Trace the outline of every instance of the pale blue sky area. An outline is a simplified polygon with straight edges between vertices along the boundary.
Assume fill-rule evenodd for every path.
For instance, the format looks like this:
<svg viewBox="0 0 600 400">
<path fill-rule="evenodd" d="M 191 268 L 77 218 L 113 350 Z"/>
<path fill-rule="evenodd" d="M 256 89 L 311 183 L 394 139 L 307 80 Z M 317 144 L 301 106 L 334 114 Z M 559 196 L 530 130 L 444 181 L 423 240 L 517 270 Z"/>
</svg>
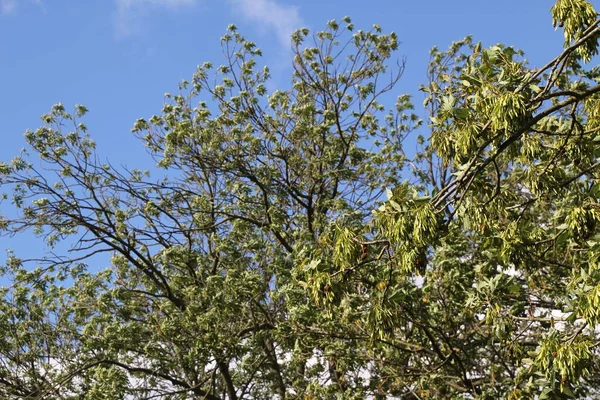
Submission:
<svg viewBox="0 0 600 400">
<path fill-rule="evenodd" d="M 85 120 L 102 156 L 117 164 L 126 164 L 132 168 L 151 168 L 142 146 L 129 134 L 134 120 L 160 112 L 165 92 L 175 92 L 180 81 L 191 77 L 197 65 L 207 60 L 219 65 L 222 59 L 219 39 L 229 23 L 236 23 L 243 35 L 257 43 L 265 55 L 264 60 L 274 71 L 274 86 L 288 87 L 290 70 L 288 36 L 294 29 L 305 26 L 314 31 L 324 27 L 327 20 L 351 16 L 357 29 L 369 29 L 373 23 L 380 24 L 384 31 L 395 31 L 402 42 L 397 57 L 407 56 L 407 69 L 395 93 L 414 93 L 417 106 L 423 98 L 416 90 L 424 81 L 429 49 L 435 44 L 444 49 L 453 41 L 470 34 L 487 45 L 501 42 L 523 49 L 532 65 L 542 65 L 558 53 L 562 44 L 562 32 L 553 30 L 549 10 L 554 1 L 530 0 L 419 0 L 140 0 L 0 0 L 0 161 L 14 157 L 24 145 L 23 131 L 40 126 L 39 116 L 48 111 L 52 104 L 62 102 L 70 111 L 77 102 L 86 106 L 90 111 Z M 6 247 L 22 247 L 23 243 L 0 238 L 0 250 Z"/>
</svg>

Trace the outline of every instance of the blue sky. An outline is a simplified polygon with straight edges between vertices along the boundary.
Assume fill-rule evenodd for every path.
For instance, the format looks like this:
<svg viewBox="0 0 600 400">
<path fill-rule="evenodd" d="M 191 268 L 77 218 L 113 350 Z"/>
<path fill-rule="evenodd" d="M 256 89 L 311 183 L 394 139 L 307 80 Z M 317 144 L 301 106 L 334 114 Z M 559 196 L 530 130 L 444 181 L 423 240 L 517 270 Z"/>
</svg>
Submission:
<svg viewBox="0 0 600 400">
<path fill-rule="evenodd" d="M 417 106 L 423 97 L 416 90 L 424 81 L 429 49 L 435 44 L 444 49 L 453 41 L 470 34 L 487 45 L 501 42 L 523 49 L 532 65 L 541 65 L 558 53 L 562 43 L 562 33 L 552 28 L 549 10 L 553 2 L 538 0 L 420 0 L 142 0 L 0 0 L 0 161 L 14 157 L 24 145 L 23 131 L 40 126 L 39 116 L 48 111 L 52 104 L 62 102 L 70 111 L 76 103 L 85 105 L 90 111 L 85 120 L 101 154 L 115 164 L 125 164 L 132 168 L 151 168 L 143 148 L 130 133 L 133 122 L 139 117 L 147 117 L 160 111 L 165 92 L 176 92 L 179 81 L 190 77 L 199 63 L 211 61 L 218 65 L 222 61 L 219 39 L 229 23 L 235 23 L 244 36 L 256 42 L 265 54 L 264 61 L 274 72 L 274 86 L 286 87 L 289 81 L 290 67 L 288 36 L 296 28 L 305 26 L 313 30 L 323 28 L 327 20 L 351 16 L 357 29 L 367 29 L 374 23 L 380 24 L 385 31 L 396 31 L 401 41 L 398 57 L 407 56 L 407 69 L 397 88 L 397 93 L 415 93 Z M 24 244 L 13 241 L 9 247 L 20 247 Z M 10 243 L 0 243 L 0 250 Z"/>
</svg>

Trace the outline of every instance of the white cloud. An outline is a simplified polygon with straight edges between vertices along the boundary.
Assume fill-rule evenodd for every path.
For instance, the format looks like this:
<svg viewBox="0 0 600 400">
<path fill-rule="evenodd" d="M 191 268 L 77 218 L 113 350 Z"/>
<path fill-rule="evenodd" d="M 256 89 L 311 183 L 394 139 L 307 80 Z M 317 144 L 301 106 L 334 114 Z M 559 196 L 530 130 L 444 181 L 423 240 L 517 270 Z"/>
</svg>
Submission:
<svg viewBox="0 0 600 400">
<path fill-rule="evenodd" d="M 290 47 L 290 37 L 293 31 L 301 27 L 301 20 L 297 7 L 281 4 L 274 0 L 228 0 L 232 7 L 234 12 L 241 14 L 248 21 L 256 24 L 259 29 L 274 32 L 280 43 L 285 47 Z M 140 31 L 145 15 L 153 9 L 165 9 L 169 11 L 176 11 L 183 8 L 196 5 L 201 0 L 116 0 L 115 18 L 117 34 L 121 36 L 129 36 Z M 10 0 L 0 0 L 1 1 L 12 1 Z M 219 0 L 210 0 L 214 2 Z"/>
<path fill-rule="evenodd" d="M 7 15 L 11 14 L 15 12 L 19 3 L 19 1 L 17 0 L 0 0 L 0 15 Z M 43 4 L 42 0 L 32 0 L 30 1 L 38 6 L 43 8 Z M 22 0 L 20 2 L 22 4 Z"/>
<path fill-rule="evenodd" d="M 297 7 L 279 4 L 274 0 L 228 0 L 235 5 L 239 5 L 239 11 L 248 19 L 259 24 L 264 27 L 273 30 L 281 44 L 285 47 L 290 47 L 290 37 L 294 30 L 300 28 L 302 23 Z"/>
<path fill-rule="evenodd" d="M 115 23 L 116 32 L 120 36 L 128 36 L 140 31 L 144 15 L 152 8 L 158 9 L 161 8 L 171 11 L 179 10 L 179 8 L 192 6 L 196 4 L 198 0 L 116 0 Z"/>
<path fill-rule="evenodd" d="M 16 8 L 16 0 L 0 0 L 0 14 L 9 14 L 13 12 Z"/>
</svg>

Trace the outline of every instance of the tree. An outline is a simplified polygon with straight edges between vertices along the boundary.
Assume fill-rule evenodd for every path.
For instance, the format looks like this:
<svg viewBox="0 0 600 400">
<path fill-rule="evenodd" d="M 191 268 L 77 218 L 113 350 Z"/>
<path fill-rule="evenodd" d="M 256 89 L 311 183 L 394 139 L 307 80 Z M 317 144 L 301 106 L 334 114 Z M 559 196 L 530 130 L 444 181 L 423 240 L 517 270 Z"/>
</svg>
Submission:
<svg viewBox="0 0 600 400">
<path fill-rule="evenodd" d="M 72 114 L 59 104 L 43 117 L 44 127 L 25 133 L 30 151 L 0 166 L 0 183 L 13 192 L 7 198 L 18 211 L 2 217 L 0 227 L 9 236 L 31 229 L 52 249 L 43 258 L 27 260 L 11 254 L 1 273 L 13 283 L 2 292 L 0 324 L 5 335 L 0 342 L 0 394 L 6 398 L 164 398 L 169 399 L 350 398 L 551 398 L 593 396 L 600 387 L 597 379 L 600 230 L 599 192 L 596 177 L 600 120 L 600 70 L 585 67 L 598 50 L 598 13 L 584 0 L 560 0 L 552 7 L 553 21 L 565 31 L 565 50 L 543 68 L 529 68 L 520 51 L 500 44 L 486 49 L 468 37 L 444 51 L 432 49 L 425 105 L 427 125 L 414 113 L 409 95 L 400 95 L 390 112 L 379 101 L 399 81 L 404 64 L 389 65 L 399 41 L 376 26 L 369 31 L 355 31 L 349 18 L 332 22 L 307 45 L 308 29 L 295 32 L 292 88 L 267 94 L 268 69 L 257 66 L 261 51 L 230 26 L 222 40 L 226 60 L 219 68 L 205 62 L 156 117 L 136 121 L 134 131 L 167 175 L 154 181 L 146 172 L 115 167 L 101 161 L 81 119 L 87 110 L 79 105 Z M 413 157 L 401 145 L 409 134 L 417 135 L 418 151 Z M 108 269 L 86 265 L 111 256 Z M 42 160 L 37 167 L 29 153 Z"/>
</svg>

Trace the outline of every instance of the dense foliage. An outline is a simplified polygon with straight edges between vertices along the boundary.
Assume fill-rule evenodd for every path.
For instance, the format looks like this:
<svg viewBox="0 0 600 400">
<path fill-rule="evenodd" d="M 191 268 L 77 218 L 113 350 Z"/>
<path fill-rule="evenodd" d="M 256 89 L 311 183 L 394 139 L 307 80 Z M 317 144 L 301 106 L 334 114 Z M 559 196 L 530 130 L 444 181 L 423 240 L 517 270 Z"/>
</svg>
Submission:
<svg viewBox="0 0 600 400">
<path fill-rule="evenodd" d="M 291 90 L 268 91 L 269 68 L 259 66 L 260 50 L 230 26 L 222 41 L 226 60 L 221 66 L 204 63 L 176 95 L 169 96 L 161 114 L 135 122 L 134 131 L 166 174 L 158 181 L 142 171 L 118 168 L 101 160 L 81 118 L 88 111 L 80 105 L 71 114 L 58 104 L 43 119 L 43 127 L 25 134 L 29 150 L 0 167 L 0 183 L 6 190 L 0 229 L 10 237 L 32 229 L 49 249 L 41 259 L 12 253 L 1 270 L 6 285 L 0 299 L 0 397 L 10 399 L 146 399 L 387 398 L 559 398 L 596 396 L 600 390 L 600 187 L 596 175 L 600 165 L 600 69 L 589 65 L 598 52 L 599 18 L 589 1 L 558 0 L 551 10 L 555 25 L 565 33 L 564 51 L 542 68 L 529 68 L 521 51 L 501 44 L 486 49 L 469 38 L 453 43 L 447 51 L 432 49 L 423 111 L 415 111 L 408 95 L 400 95 L 391 110 L 383 104 L 401 77 L 403 64 L 393 64 L 399 39 L 375 26 L 369 31 L 355 31 L 349 18 L 329 22 L 326 30 L 313 35 L 303 28 L 293 35 L 294 57 Z M 403 141 L 410 136 L 418 151 L 403 150 Z"/>
</svg>

